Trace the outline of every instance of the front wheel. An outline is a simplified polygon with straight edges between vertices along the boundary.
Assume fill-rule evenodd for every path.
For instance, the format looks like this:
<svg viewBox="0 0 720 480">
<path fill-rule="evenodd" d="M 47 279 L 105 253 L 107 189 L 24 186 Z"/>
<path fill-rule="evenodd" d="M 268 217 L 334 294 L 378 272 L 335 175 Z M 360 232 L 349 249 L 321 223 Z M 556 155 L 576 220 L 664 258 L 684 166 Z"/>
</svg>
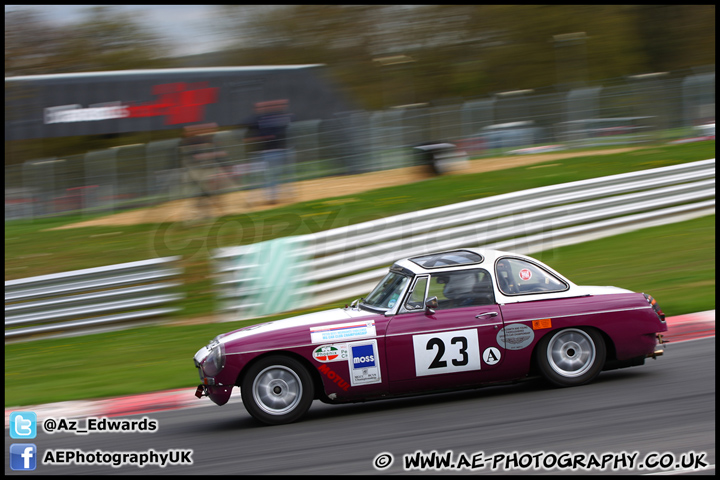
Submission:
<svg viewBox="0 0 720 480">
<path fill-rule="evenodd" d="M 602 370 L 606 356 L 606 349 L 604 341 L 600 333 L 593 329 L 567 328 L 546 336 L 542 338 L 538 345 L 537 354 L 537 361 L 541 374 L 551 383 L 559 387 L 576 386 L 588 383 L 596 378 Z"/>
<path fill-rule="evenodd" d="M 262 422 L 269 425 L 287 424 L 299 420 L 307 411 L 313 402 L 313 383 L 309 373 L 299 362 L 291 358 L 282 356 L 272 356 L 260 360 L 250 367 L 243 379 L 241 386 L 241 394 L 244 405 L 250 415 Z"/>
</svg>

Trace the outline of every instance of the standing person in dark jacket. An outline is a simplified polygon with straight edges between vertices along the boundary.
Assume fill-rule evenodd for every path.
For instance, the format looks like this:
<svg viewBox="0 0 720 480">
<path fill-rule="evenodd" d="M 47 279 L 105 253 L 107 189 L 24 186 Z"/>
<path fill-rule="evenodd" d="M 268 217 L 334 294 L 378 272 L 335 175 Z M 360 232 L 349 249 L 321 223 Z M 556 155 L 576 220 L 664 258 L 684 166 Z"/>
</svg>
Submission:
<svg viewBox="0 0 720 480">
<path fill-rule="evenodd" d="M 279 201 L 278 183 L 287 166 L 289 156 L 287 138 L 287 129 L 291 121 L 291 116 L 288 112 L 288 101 L 284 99 L 255 103 L 256 115 L 244 124 L 248 126 L 248 136 L 244 141 L 252 143 L 256 146 L 256 150 L 259 154 L 265 171 L 265 183 L 268 203 L 274 204 Z"/>
</svg>

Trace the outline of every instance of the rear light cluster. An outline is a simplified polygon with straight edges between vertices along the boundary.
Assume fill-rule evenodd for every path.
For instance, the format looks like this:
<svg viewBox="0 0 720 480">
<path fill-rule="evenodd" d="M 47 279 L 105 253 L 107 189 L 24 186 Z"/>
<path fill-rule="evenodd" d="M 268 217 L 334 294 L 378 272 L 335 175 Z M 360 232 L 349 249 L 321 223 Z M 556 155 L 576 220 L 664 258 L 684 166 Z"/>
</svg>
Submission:
<svg viewBox="0 0 720 480">
<path fill-rule="evenodd" d="M 651 296 L 647 294 L 643 293 L 643 295 L 646 299 L 651 305 L 655 312 L 657 314 L 661 321 L 665 322 L 665 315 L 657 303 L 657 301 Z"/>
</svg>

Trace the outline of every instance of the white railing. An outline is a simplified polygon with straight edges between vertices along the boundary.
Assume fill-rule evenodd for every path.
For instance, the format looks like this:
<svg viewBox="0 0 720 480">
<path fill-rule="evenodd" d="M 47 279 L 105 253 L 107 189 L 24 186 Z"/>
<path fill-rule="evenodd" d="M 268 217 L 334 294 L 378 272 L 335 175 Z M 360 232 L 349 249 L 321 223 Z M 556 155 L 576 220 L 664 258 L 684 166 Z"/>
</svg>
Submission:
<svg viewBox="0 0 720 480">
<path fill-rule="evenodd" d="M 178 302 L 184 296 L 174 292 L 181 283 L 172 280 L 180 275 L 181 269 L 171 266 L 181 258 L 174 256 L 19 279 L 5 282 L 5 341 L 16 340 L 24 341 L 51 336 L 74 335 L 138 326 L 141 322 L 165 316 L 180 309 Z"/>
<path fill-rule="evenodd" d="M 481 246 L 524 253 L 531 253 L 657 225 L 671 223 L 714 213 L 715 191 L 715 159 L 701 161 L 532 189 L 423 210 L 307 235 L 285 238 L 259 244 L 218 249 L 214 255 L 224 309 L 233 320 L 310 307 L 366 294 L 387 271 L 387 267 L 400 258 L 453 248 Z M 283 291 L 268 280 L 266 258 L 274 258 L 273 278 L 284 278 Z M 278 258 L 292 267 L 278 273 Z"/>
</svg>

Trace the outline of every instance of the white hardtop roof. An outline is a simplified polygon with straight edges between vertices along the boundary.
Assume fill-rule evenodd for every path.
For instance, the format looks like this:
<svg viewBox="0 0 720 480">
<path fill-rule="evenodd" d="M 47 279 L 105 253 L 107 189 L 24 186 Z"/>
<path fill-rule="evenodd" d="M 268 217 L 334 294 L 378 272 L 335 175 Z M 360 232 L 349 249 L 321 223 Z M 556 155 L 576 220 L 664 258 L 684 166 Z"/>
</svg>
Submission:
<svg viewBox="0 0 720 480">
<path fill-rule="evenodd" d="M 395 264 L 411 271 L 416 274 L 424 274 L 428 273 L 449 270 L 481 268 L 491 269 L 496 259 L 503 256 L 508 256 L 528 259 L 537 263 L 538 261 L 524 255 L 492 249 L 462 248 L 444 251 L 414 256 L 397 261 Z M 452 263 L 454 257 L 459 257 L 453 254 L 468 252 L 481 256 L 482 260 L 475 262 L 470 261 L 462 263 Z M 412 259 L 424 258 L 428 257 L 437 257 L 441 260 L 444 258 L 446 262 L 436 267 L 424 267 Z"/>
<path fill-rule="evenodd" d="M 578 286 L 561 274 L 541 261 L 529 256 L 511 252 L 492 249 L 472 248 L 460 248 L 452 250 L 437 252 L 421 255 L 417 255 L 397 261 L 394 265 L 410 271 L 415 275 L 429 275 L 451 271 L 476 269 L 481 268 L 487 271 L 494 277 L 496 260 L 503 257 L 515 258 L 528 261 L 541 267 L 557 277 L 568 285 L 568 289 L 560 292 L 550 292 L 546 294 L 521 295 L 507 296 L 500 291 L 496 291 L 496 298 L 500 303 L 515 302 L 522 302 L 547 298 L 558 298 L 558 296 L 579 296 L 584 295 L 629 292 L 631 291 L 612 287 Z M 412 260 L 418 261 L 418 257 L 439 257 L 441 262 L 446 255 L 445 260 L 452 262 L 453 259 L 462 260 L 462 255 L 456 255 L 462 252 L 467 252 L 481 256 L 483 260 L 476 262 L 445 264 L 439 266 L 425 268 Z M 430 262 L 436 259 L 430 258 Z"/>
</svg>

